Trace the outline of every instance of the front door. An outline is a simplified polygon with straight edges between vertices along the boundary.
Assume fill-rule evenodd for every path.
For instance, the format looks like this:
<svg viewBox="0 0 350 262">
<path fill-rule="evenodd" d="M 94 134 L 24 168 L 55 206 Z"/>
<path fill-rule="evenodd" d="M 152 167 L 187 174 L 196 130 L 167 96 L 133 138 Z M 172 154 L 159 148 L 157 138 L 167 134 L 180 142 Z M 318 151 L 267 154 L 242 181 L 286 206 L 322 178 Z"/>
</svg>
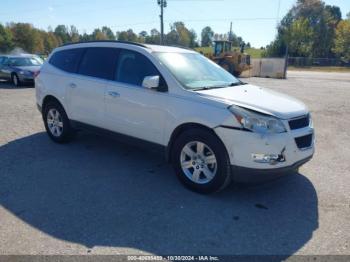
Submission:
<svg viewBox="0 0 350 262">
<path fill-rule="evenodd" d="M 111 130 L 120 133 L 139 138 L 148 141 L 160 144 L 162 142 L 166 111 L 165 111 L 168 98 L 168 93 L 141 87 L 144 77 L 157 75 L 161 76 L 159 72 L 150 60 L 142 54 L 131 50 L 122 49 L 119 54 L 118 65 L 115 74 L 116 81 L 110 81 L 106 87 L 105 110 L 105 114 L 106 122 Z"/>
</svg>

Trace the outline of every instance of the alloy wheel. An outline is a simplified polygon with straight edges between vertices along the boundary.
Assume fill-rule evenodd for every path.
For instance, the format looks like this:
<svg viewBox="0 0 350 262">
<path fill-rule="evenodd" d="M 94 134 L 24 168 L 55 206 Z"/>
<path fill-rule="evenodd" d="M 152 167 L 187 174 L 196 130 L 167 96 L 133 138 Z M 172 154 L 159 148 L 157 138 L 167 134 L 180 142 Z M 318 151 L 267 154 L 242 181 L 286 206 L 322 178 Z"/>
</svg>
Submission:
<svg viewBox="0 0 350 262">
<path fill-rule="evenodd" d="M 63 121 L 61 116 L 58 110 L 57 110 L 53 108 L 49 110 L 47 114 L 47 124 L 50 131 L 53 136 L 58 137 L 62 135 L 63 131 Z"/>
<path fill-rule="evenodd" d="M 209 146 L 202 142 L 198 141 L 191 141 L 185 145 L 181 151 L 180 158 L 180 163 L 182 170 L 187 177 L 193 182 L 199 184 L 204 184 L 209 182 L 215 177 L 217 170 L 217 160 L 215 155 L 213 151 Z"/>
</svg>

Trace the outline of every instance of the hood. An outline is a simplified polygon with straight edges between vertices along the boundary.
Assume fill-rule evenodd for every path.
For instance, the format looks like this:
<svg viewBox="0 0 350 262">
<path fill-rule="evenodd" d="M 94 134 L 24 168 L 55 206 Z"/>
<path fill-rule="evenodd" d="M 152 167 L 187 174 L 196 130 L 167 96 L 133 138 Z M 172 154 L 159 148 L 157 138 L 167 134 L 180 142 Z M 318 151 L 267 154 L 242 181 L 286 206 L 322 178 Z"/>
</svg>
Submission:
<svg viewBox="0 0 350 262">
<path fill-rule="evenodd" d="M 41 66 L 16 66 L 15 68 L 22 70 L 33 72 L 33 73 L 39 71 Z"/>
<path fill-rule="evenodd" d="M 304 104 L 298 100 L 283 94 L 273 91 L 269 89 L 247 84 L 246 85 L 234 86 L 225 88 L 221 88 L 197 91 L 200 95 L 209 99 L 217 100 L 225 103 L 228 105 L 232 105 L 232 104 L 246 108 L 275 116 L 281 119 L 288 119 L 307 114 L 308 110 Z"/>
</svg>

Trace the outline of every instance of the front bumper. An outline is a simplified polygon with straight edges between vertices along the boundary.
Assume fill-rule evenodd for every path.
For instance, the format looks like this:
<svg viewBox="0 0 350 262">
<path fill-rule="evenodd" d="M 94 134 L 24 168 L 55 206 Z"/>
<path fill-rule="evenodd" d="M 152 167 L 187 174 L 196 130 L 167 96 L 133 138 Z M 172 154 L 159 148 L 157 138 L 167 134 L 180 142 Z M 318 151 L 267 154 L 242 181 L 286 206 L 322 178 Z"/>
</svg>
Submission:
<svg viewBox="0 0 350 262">
<path fill-rule="evenodd" d="M 251 180 L 258 181 L 271 179 L 286 174 L 295 172 L 300 166 L 312 158 L 314 151 L 314 133 L 313 128 L 307 127 L 294 130 L 289 130 L 285 133 L 273 134 L 260 134 L 237 129 L 220 126 L 214 129 L 216 133 L 223 142 L 228 152 L 233 173 L 233 179 L 237 181 L 247 182 Z M 297 145 L 295 138 L 301 137 L 307 135 L 312 135 L 312 141 L 309 147 L 300 149 Z M 260 154 L 280 156 L 277 161 L 265 162 L 259 162 L 253 157 Z"/>
<path fill-rule="evenodd" d="M 250 183 L 267 181 L 276 179 L 286 175 L 292 174 L 296 174 L 298 172 L 298 168 L 302 165 L 312 159 L 312 155 L 307 158 L 299 161 L 290 166 L 270 169 L 259 169 L 249 168 L 237 166 L 231 166 L 232 180 L 236 182 L 245 183 Z"/>
<path fill-rule="evenodd" d="M 34 76 L 29 75 L 25 74 L 18 74 L 19 80 L 24 83 L 34 83 Z"/>
</svg>

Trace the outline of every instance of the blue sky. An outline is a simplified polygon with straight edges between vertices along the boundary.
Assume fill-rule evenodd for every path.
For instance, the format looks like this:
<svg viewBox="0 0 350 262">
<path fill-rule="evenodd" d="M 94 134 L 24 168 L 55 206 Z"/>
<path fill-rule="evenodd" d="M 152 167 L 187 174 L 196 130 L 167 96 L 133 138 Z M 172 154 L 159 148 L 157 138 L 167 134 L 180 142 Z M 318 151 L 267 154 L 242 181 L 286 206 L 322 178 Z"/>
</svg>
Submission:
<svg viewBox="0 0 350 262">
<path fill-rule="evenodd" d="M 159 8 L 156 0 L 39 0 L 31 1 L 25 0 L 1 0 L 0 23 L 15 22 L 28 22 L 39 28 L 47 30 L 48 26 L 54 27 L 60 24 L 75 25 L 79 31 L 90 33 L 94 28 L 106 25 L 112 28 L 114 32 L 131 28 L 137 33 L 143 30 L 148 31 L 153 28 L 159 29 Z M 225 33 L 229 31 L 230 21 L 233 21 L 233 31 L 238 35 L 242 36 L 244 40 L 256 47 L 264 46 L 275 38 L 277 19 L 281 19 L 295 2 L 295 0 L 168 0 L 168 6 L 165 10 L 165 30 L 169 31 L 169 24 L 175 21 L 184 21 L 188 28 L 193 28 L 199 36 L 203 26 L 210 25 L 216 33 Z M 350 10 L 350 0 L 325 0 L 326 4 L 340 6 L 344 18 Z"/>
</svg>

